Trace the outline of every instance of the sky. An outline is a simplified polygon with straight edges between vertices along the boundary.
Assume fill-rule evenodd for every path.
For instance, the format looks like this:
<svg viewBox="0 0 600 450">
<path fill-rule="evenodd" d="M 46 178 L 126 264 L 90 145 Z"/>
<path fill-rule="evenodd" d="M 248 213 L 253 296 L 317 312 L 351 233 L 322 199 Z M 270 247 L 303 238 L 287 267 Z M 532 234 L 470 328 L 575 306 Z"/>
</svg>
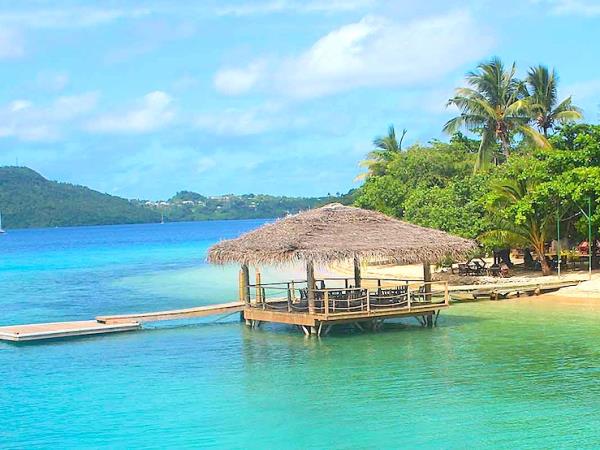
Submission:
<svg viewBox="0 0 600 450">
<path fill-rule="evenodd" d="M 508 63 L 516 62 L 520 75 L 540 63 L 556 68 L 560 76 L 560 96 L 572 95 L 575 104 L 583 108 L 587 122 L 599 123 L 600 109 L 600 0 L 438 1 L 329 0 L 141 1 L 0 1 L 0 164 L 28 166 L 50 179 L 85 185 L 100 191 L 129 198 L 165 199 L 184 189 L 208 195 L 254 193 L 302 196 L 325 195 L 358 187 L 359 163 L 372 148 L 372 138 L 385 133 L 389 124 L 408 129 L 405 145 L 449 138 L 441 132 L 443 124 L 457 112 L 445 107 L 455 88 L 463 84 L 464 74 L 495 54 Z"/>
</svg>

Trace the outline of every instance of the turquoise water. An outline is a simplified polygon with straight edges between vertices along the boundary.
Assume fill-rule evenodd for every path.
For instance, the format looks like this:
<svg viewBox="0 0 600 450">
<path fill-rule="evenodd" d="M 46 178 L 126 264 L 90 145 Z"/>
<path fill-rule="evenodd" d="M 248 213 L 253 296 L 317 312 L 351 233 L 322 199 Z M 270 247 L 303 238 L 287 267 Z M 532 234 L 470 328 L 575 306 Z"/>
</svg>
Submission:
<svg viewBox="0 0 600 450">
<path fill-rule="evenodd" d="M 233 317 L 157 326 L 142 332 L 29 345 L 0 344 L 0 448 L 162 448 L 185 447 L 250 448 L 598 448 L 600 438 L 600 309 L 597 303 L 562 304 L 536 299 L 525 300 L 456 305 L 440 317 L 439 327 L 431 330 L 413 326 L 411 322 L 390 324 L 381 333 L 355 334 L 340 332 L 321 340 L 307 339 L 288 327 L 272 326 L 250 331 Z M 217 222 L 12 231 L 0 239 L 0 324 L 89 318 L 101 314 L 185 307 L 236 298 L 237 268 L 215 268 L 204 265 L 204 251 L 212 242 L 258 226 L 260 221 Z"/>
</svg>

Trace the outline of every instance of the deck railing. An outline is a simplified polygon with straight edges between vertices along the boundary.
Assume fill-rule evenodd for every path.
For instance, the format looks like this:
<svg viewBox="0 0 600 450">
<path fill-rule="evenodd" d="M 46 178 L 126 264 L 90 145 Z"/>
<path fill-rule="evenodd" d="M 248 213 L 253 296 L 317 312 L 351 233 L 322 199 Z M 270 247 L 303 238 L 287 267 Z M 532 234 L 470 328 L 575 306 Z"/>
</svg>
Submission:
<svg viewBox="0 0 600 450">
<path fill-rule="evenodd" d="M 397 310 L 411 311 L 434 305 L 447 306 L 449 301 L 448 287 L 447 282 L 425 282 L 421 280 L 384 278 L 362 278 L 361 287 L 352 287 L 353 278 L 327 278 L 315 280 L 318 287 L 338 284 L 340 286 L 309 289 L 306 280 L 296 280 L 288 282 L 264 283 L 249 285 L 249 307 L 282 312 L 293 313 L 329 315 L 342 314 L 364 314 L 378 311 Z"/>
</svg>

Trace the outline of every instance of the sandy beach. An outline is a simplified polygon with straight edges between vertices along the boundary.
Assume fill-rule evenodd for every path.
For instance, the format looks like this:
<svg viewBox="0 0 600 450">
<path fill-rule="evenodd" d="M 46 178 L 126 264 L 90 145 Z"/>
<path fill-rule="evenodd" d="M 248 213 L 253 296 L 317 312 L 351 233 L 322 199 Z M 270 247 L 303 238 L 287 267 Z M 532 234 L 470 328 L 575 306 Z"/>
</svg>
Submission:
<svg viewBox="0 0 600 450">
<path fill-rule="evenodd" d="M 537 298 L 550 299 L 555 303 L 572 304 L 580 300 L 586 300 L 595 299 L 600 301 L 600 271 L 595 271 L 592 275 L 592 279 L 588 280 L 589 276 L 588 272 L 568 272 L 558 277 L 557 275 L 543 276 L 536 272 L 529 273 L 525 272 L 508 278 L 499 278 L 487 276 L 475 277 L 463 277 L 463 282 L 457 277 L 444 272 L 436 271 L 433 275 L 433 280 L 447 280 L 452 284 L 479 284 L 484 285 L 498 283 L 506 284 L 511 283 L 530 283 L 541 282 L 548 283 L 564 281 L 581 281 L 578 285 L 564 288 Z M 423 267 L 419 264 L 413 265 L 362 265 L 362 277 L 383 278 L 420 279 L 423 275 Z M 353 266 L 349 263 L 335 265 L 320 271 L 321 275 L 353 277 Z"/>
</svg>

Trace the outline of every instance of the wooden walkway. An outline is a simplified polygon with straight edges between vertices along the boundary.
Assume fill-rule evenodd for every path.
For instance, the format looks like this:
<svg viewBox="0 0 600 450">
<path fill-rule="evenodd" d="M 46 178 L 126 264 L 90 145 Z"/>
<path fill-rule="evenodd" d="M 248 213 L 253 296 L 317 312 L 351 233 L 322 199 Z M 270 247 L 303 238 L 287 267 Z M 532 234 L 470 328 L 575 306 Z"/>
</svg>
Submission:
<svg viewBox="0 0 600 450">
<path fill-rule="evenodd" d="M 206 317 L 204 316 L 241 312 L 244 308 L 244 302 L 231 302 L 229 303 L 203 306 L 194 308 L 134 314 L 103 316 L 95 317 L 98 322 L 106 324 L 114 324 L 131 321 L 147 322 L 154 321 L 175 320 L 189 318 Z"/>
<path fill-rule="evenodd" d="M 124 315 L 100 316 L 95 320 L 15 325 L 0 327 L 0 341 L 6 341 L 19 342 L 93 335 L 132 331 L 141 329 L 143 322 L 173 320 L 201 317 L 239 312 L 244 309 L 244 302 L 231 302 L 222 304 L 210 305 L 193 308 Z"/>
</svg>

